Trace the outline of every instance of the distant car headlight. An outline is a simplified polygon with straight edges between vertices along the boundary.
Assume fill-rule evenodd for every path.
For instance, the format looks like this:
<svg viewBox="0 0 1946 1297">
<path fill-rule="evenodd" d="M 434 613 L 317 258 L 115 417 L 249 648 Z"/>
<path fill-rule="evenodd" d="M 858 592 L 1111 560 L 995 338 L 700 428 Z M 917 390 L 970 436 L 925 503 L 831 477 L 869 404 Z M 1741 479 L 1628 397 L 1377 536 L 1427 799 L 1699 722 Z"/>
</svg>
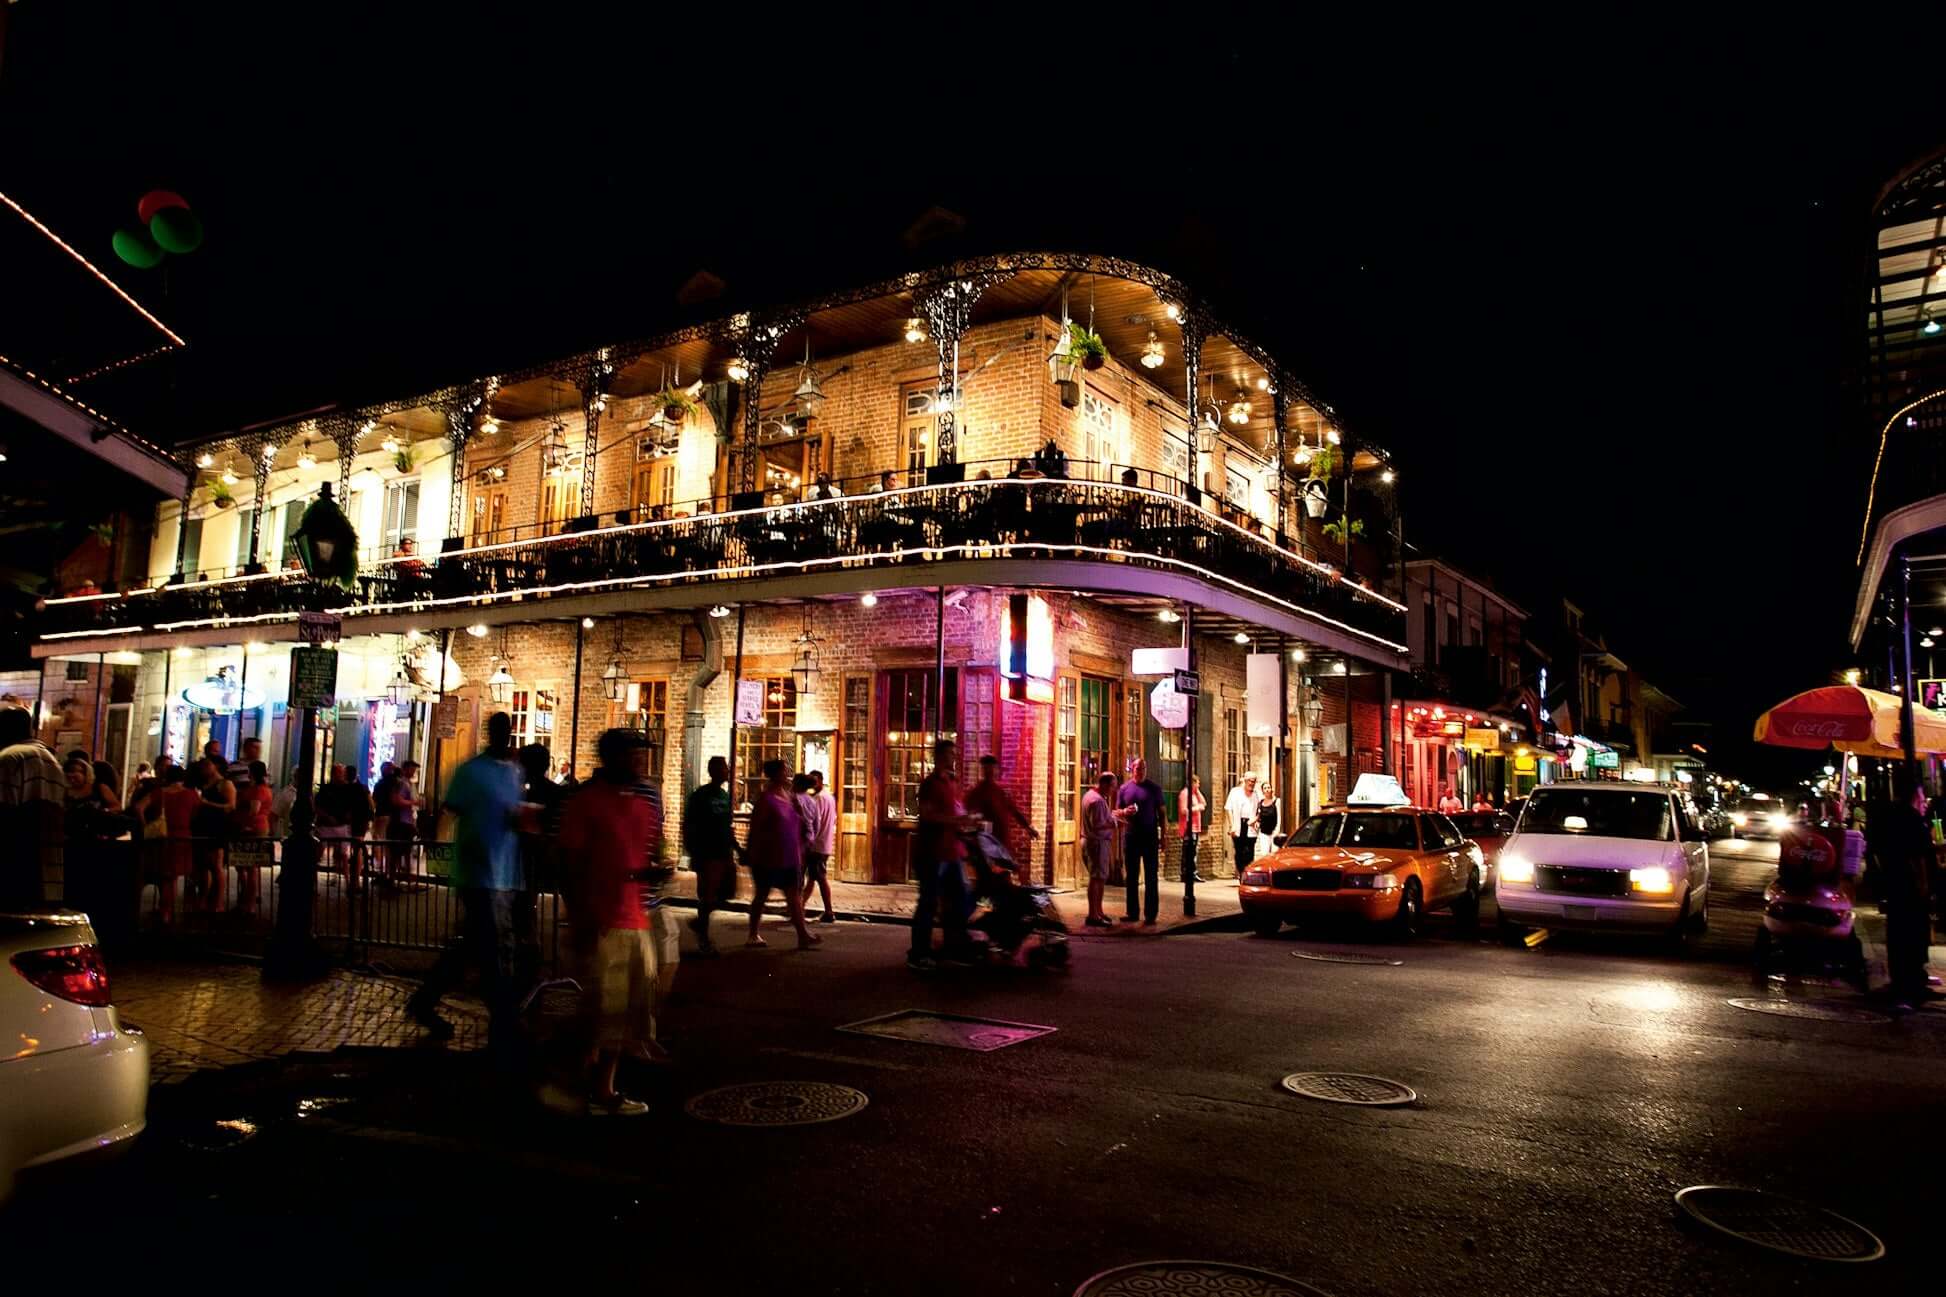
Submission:
<svg viewBox="0 0 1946 1297">
<path fill-rule="evenodd" d="M 1344 887 L 1385 891 L 1397 889 L 1400 885 L 1400 881 L 1396 875 L 1384 872 L 1370 874 L 1346 874 L 1341 881 Z"/>
<path fill-rule="evenodd" d="M 1271 871 L 1265 868 L 1252 867 L 1246 869 L 1242 877 L 1242 885 L 1249 886 L 1265 887 L 1271 884 Z"/>
<path fill-rule="evenodd" d="M 1510 883 L 1532 883 L 1534 878 L 1534 866 L 1531 861 L 1517 855 L 1503 854 L 1500 860 L 1498 869 L 1500 881 Z"/>
<path fill-rule="evenodd" d="M 1774 812 L 1767 815 L 1767 822 L 1772 829 L 1779 830 L 1787 829 L 1791 820 L 1787 814 Z"/>
<path fill-rule="evenodd" d="M 1659 866 L 1629 870 L 1630 883 L 1632 891 L 1654 894 L 1670 894 L 1673 890 L 1673 878 L 1669 869 Z"/>
<path fill-rule="evenodd" d="M 1732 824 L 1736 827 L 1741 828 L 1747 826 L 1749 818 L 1746 812 L 1732 812 L 1729 817 Z"/>
</svg>

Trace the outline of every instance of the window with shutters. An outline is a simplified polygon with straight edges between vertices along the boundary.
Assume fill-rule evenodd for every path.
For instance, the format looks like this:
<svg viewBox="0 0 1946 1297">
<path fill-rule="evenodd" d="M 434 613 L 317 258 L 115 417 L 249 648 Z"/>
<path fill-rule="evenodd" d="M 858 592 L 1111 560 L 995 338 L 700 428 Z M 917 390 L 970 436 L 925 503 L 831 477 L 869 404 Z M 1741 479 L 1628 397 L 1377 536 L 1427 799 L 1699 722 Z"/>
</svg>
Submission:
<svg viewBox="0 0 1946 1297">
<path fill-rule="evenodd" d="M 658 507 L 666 508 L 675 503 L 675 489 L 677 462 L 673 456 L 659 456 L 645 459 L 638 463 L 635 470 L 633 504 L 640 516 L 646 517 L 649 510 Z"/>
<path fill-rule="evenodd" d="M 1076 821 L 1079 793 L 1075 784 L 1078 765 L 1079 713 L 1079 681 L 1073 676 L 1063 676 L 1059 679 L 1057 696 L 1056 767 L 1055 795 L 1057 816 L 1063 824 Z"/>
<path fill-rule="evenodd" d="M 1078 459 L 1084 462 L 1073 466 L 1074 475 L 1105 481 L 1113 477 L 1113 465 L 1121 458 L 1116 426 L 1116 404 L 1090 388 L 1084 388 L 1080 406 Z"/>
<path fill-rule="evenodd" d="M 659 784 L 662 777 L 668 715 L 669 683 L 666 678 L 652 678 L 628 684 L 625 695 L 621 725 L 641 731 L 649 748 L 648 777 Z"/>
<path fill-rule="evenodd" d="M 950 669 L 945 673 L 945 727 L 940 726 L 940 710 L 935 702 L 937 676 L 934 667 L 886 672 L 886 706 L 883 721 L 886 758 L 886 816 L 916 820 L 919 814 L 919 787 L 932 768 L 932 752 L 935 739 L 958 739 L 958 733 L 950 727 L 957 708 L 957 671 Z"/>
<path fill-rule="evenodd" d="M 514 690 L 508 709 L 515 748 L 533 744 L 551 748 L 554 735 L 555 696 L 546 690 Z"/>
<path fill-rule="evenodd" d="M 236 509 L 238 524 L 236 552 L 234 566 L 240 569 L 252 562 L 256 556 L 250 552 L 256 512 L 255 507 Z"/>
<path fill-rule="evenodd" d="M 903 485 L 924 485 L 926 467 L 933 462 L 937 415 L 934 409 L 935 385 L 930 383 L 919 386 L 907 386 L 901 394 L 901 422 L 902 450 L 906 479 Z"/>
<path fill-rule="evenodd" d="M 182 532 L 182 554 L 178 565 L 189 573 L 199 572 L 201 565 L 201 545 L 204 522 L 203 517 L 192 517 Z"/>
<path fill-rule="evenodd" d="M 1122 738 L 1123 746 L 1123 768 L 1125 777 L 1132 774 L 1133 762 L 1145 757 L 1144 740 L 1144 695 L 1142 685 L 1132 683 L 1124 688 L 1124 712 Z"/>
<path fill-rule="evenodd" d="M 403 539 L 418 540 L 418 515 L 420 484 L 418 480 L 386 483 L 381 526 L 381 541 L 387 554 L 396 553 Z"/>
<path fill-rule="evenodd" d="M 1225 788 L 1223 792 L 1226 797 L 1229 789 L 1240 785 L 1242 773 L 1248 768 L 1248 749 L 1244 735 L 1241 710 L 1234 707 L 1225 707 L 1223 714 Z"/>
</svg>

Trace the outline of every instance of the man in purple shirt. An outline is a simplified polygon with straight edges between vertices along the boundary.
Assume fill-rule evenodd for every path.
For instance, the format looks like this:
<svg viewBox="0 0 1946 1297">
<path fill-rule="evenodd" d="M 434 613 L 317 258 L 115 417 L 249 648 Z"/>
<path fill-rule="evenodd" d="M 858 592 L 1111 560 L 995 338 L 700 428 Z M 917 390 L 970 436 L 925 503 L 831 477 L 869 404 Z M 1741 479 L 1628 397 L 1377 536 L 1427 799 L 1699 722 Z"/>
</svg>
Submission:
<svg viewBox="0 0 1946 1297">
<path fill-rule="evenodd" d="M 1144 925 L 1153 926 L 1157 921 L 1159 906 L 1159 847 L 1163 813 L 1163 792 L 1149 777 L 1145 759 L 1138 757 L 1133 763 L 1131 778 L 1122 784 L 1117 794 L 1118 805 L 1125 812 L 1124 827 L 1126 898 L 1124 922 L 1136 922 L 1140 910 Z M 1141 907 L 1138 870 L 1146 875 L 1147 890 L 1146 907 Z"/>
</svg>

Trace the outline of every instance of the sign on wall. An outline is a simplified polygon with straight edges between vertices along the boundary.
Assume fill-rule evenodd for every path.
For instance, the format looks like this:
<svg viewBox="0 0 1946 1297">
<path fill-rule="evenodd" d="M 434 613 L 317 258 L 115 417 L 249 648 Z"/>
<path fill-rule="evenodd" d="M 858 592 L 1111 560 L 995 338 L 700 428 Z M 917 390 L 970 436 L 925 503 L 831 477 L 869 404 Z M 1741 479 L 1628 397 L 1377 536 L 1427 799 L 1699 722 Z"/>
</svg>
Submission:
<svg viewBox="0 0 1946 1297">
<path fill-rule="evenodd" d="M 1003 606 L 997 657 L 1002 675 L 1008 682 L 1005 697 L 1017 701 L 1052 702 L 1054 697 L 1054 655 L 1052 619 L 1046 600 L 1040 594 L 1013 594 Z"/>
<path fill-rule="evenodd" d="M 433 706 L 433 723 L 435 737 L 442 740 L 451 740 L 457 737 L 460 701 L 457 697 L 450 696 L 439 699 Z"/>
<path fill-rule="evenodd" d="M 1250 653 L 1246 659 L 1246 732 L 1249 737 L 1280 737 L 1283 727 L 1283 684 L 1281 655 L 1274 653 Z"/>
<path fill-rule="evenodd" d="M 341 618 L 338 614 L 319 612 L 300 612 L 298 618 L 298 638 L 304 643 L 313 647 L 338 642 L 341 637 Z"/>
<path fill-rule="evenodd" d="M 1149 703 L 1150 714 L 1161 728 L 1171 730 L 1183 729 L 1187 724 L 1189 717 L 1189 697 L 1177 691 L 1173 678 L 1163 678 L 1151 689 Z"/>
<path fill-rule="evenodd" d="M 735 710 L 735 723 L 740 726 L 747 725 L 762 725 L 764 718 L 764 708 L 766 687 L 765 682 L 759 679 L 745 679 L 738 682 Z"/>
<path fill-rule="evenodd" d="M 301 647 L 291 651 L 289 706 L 294 709 L 335 708 L 338 665 L 338 653 L 336 649 Z"/>
</svg>

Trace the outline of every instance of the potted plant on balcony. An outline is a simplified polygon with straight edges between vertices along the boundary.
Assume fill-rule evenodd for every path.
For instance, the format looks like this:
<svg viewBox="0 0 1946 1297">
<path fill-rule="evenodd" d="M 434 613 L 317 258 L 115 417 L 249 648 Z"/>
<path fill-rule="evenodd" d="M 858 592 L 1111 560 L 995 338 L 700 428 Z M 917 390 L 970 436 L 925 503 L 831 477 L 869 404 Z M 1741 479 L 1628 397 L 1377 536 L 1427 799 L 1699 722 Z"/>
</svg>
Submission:
<svg viewBox="0 0 1946 1297">
<path fill-rule="evenodd" d="M 227 509 L 235 505 L 235 497 L 229 486 L 219 480 L 211 485 L 211 504 L 218 509 Z"/>
<path fill-rule="evenodd" d="M 1070 321 L 1068 335 L 1068 353 L 1070 360 L 1077 362 L 1085 369 L 1091 371 L 1100 369 L 1105 362 L 1108 354 L 1104 343 L 1100 337 L 1077 321 Z"/>
<path fill-rule="evenodd" d="M 1329 483 L 1336 467 L 1336 452 L 1331 446 L 1321 446 L 1314 451 L 1309 461 L 1309 472 L 1302 490 L 1307 515 L 1312 519 L 1320 519 L 1327 515 L 1329 504 Z"/>
<path fill-rule="evenodd" d="M 679 425 L 697 409 L 697 404 L 683 388 L 667 388 L 656 394 L 655 401 L 660 407 L 664 421 L 673 425 Z"/>
<path fill-rule="evenodd" d="M 1348 539 L 1363 536 L 1364 528 L 1362 521 L 1349 519 L 1348 515 L 1341 515 L 1339 519 L 1324 524 L 1322 531 L 1327 540 L 1340 545 L 1347 543 Z"/>
</svg>

